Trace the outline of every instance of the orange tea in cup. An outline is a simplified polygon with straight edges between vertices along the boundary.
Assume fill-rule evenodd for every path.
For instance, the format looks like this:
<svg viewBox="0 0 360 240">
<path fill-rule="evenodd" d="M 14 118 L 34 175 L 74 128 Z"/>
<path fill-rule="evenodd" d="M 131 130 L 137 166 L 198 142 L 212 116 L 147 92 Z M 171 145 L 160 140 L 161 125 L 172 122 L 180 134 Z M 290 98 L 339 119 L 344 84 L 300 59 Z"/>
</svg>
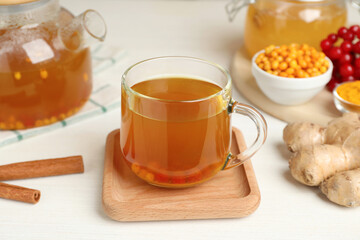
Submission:
<svg viewBox="0 0 360 240">
<path fill-rule="evenodd" d="M 135 65 L 124 74 L 122 85 L 122 118 L 120 139 L 121 149 L 125 160 L 135 174 L 142 179 L 151 184 L 164 187 L 177 188 L 188 187 L 205 181 L 211 178 L 221 170 L 240 164 L 257 150 L 262 144 L 266 135 L 266 124 L 261 116 L 253 108 L 233 102 L 231 98 L 231 82 L 228 74 L 220 67 L 202 60 L 182 57 L 165 57 L 149 60 Z M 230 113 L 236 109 L 236 111 L 249 116 L 259 125 L 259 137 L 249 152 L 242 156 L 232 156 L 230 152 L 231 132 Z"/>
</svg>

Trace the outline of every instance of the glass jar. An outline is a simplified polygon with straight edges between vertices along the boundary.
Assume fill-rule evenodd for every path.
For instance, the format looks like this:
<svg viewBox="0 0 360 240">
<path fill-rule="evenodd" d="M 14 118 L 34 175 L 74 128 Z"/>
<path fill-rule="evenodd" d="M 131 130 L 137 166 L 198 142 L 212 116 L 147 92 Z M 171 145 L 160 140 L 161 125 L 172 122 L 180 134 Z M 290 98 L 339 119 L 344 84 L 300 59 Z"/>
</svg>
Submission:
<svg viewBox="0 0 360 240">
<path fill-rule="evenodd" d="M 249 4 L 245 25 L 244 38 L 245 48 L 251 57 L 257 52 L 272 44 L 277 45 L 295 43 L 308 44 L 320 50 L 320 41 L 325 38 L 332 32 L 337 32 L 338 28 L 345 25 L 347 21 L 346 0 L 257 0 L 239 1 L 232 2 L 232 9 L 229 11 L 234 14 L 234 11 L 238 11 L 244 5 Z M 238 5 L 241 1 L 241 6 Z"/>
<path fill-rule="evenodd" d="M 60 7 L 58 0 L 18 0 L 14 1 L 0 0 L 0 129 L 5 130 L 31 128 L 50 124 L 64 119 L 76 113 L 86 102 L 91 94 L 92 84 L 92 70 L 89 44 L 94 41 L 103 41 L 106 34 L 106 26 L 101 16 L 93 10 L 88 10 L 76 17 L 66 10 Z"/>
</svg>

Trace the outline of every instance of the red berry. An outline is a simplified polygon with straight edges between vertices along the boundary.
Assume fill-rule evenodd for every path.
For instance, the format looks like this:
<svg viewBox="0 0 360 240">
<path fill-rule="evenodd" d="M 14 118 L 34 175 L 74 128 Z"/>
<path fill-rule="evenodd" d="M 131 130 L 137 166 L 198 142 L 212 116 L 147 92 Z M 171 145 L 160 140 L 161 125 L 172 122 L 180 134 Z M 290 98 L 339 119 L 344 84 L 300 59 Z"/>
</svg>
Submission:
<svg viewBox="0 0 360 240">
<path fill-rule="evenodd" d="M 354 25 L 350 27 L 349 30 L 355 34 L 356 34 L 360 33 L 360 26 L 358 25 Z"/>
<path fill-rule="evenodd" d="M 341 66 L 340 69 L 340 73 L 342 77 L 346 77 L 354 75 L 354 67 L 350 64 L 345 64 Z"/>
<path fill-rule="evenodd" d="M 344 77 L 342 78 L 342 82 L 347 82 L 356 80 L 355 79 L 355 77 L 353 76 L 347 76 L 349 77 Z"/>
<path fill-rule="evenodd" d="M 332 43 L 334 43 L 338 40 L 338 36 L 335 34 L 330 34 L 327 39 Z"/>
<path fill-rule="evenodd" d="M 360 53 L 360 41 L 358 42 L 357 43 L 353 45 L 353 51 L 356 53 Z"/>
<path fill-rule="evenodd" d="M 340 45 L 342 51 L 345 52 L 350 52 L 352 49 L 352 43 L 349 41 L 344 41 L 341 45 L 341 47 Z"/>
<path fill-rule="evenodd" d="M 322 43 L 320 44 L 323 51 L 327 51 L 328 50 L 332 47 L 332 42 L 328 39 L 326 39 L 320 42 Z"/>
<path fill-rule="evenodd" d="M 342 38 L 343 38 L 348 31 L 349 30 L 345 27 L 341 27 L 338 31 L 338 36 Z"/>
<path fill-rule="evenodd" d="M 355 36 L 354 33 L 353 33 L 350 31 L 348 31 L 343 37 L 344 40 L 351 41 L 352 42 L 353 41 Z"/>
<path fill-rule="evenodd" d="M 355 64 L 354 62 L 355 65 L 355 68 L 358 69 L 360 69 L 360 58 L 356 58 L 355 60 Z"/>
<path fill-rule="evenodd" d="M 354 76 L 356 79 L 360 79 L 360 68 L 356 68 L 354 72 Z"/>
<path fill-rule="evenodd" d="M 327 87 L 329 91 L 333 91 L 333 90 L 338 84 L 337 80 L 333 77 L 334 78 L 330 78 L 332 79 L 328 82 Z"/>
<path fill-rule="evenodd" d="M 336 60 L 340 58 L 342 54 L 342 50 L 338 47 L 333 47 L 329 50 L 328 57 L 332 60 Z"/>
<path fill-rule="evenodd" d="M 344 54 L 340 57 L 339 62 L 341 65 L 347 64 L 351 64 L 353 59 L 353 57 L 350 53 L 346 53 Z"/>
</svg>

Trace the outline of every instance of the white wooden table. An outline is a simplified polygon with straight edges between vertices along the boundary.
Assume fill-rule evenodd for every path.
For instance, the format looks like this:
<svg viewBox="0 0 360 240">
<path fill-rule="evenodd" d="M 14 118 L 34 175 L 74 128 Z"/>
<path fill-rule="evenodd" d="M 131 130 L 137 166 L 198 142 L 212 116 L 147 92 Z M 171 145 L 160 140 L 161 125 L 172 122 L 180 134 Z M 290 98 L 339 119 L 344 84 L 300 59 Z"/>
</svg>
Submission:
<svg viewBox="0 0 360 240">
<path fill-rule="evenodd" d="M 360 209 L 348 209 L 334 205 L 325 199 L 317 189 L 306 187 L 297 183 L 289 174 L 287 160 L 289 155 L 282 143 L 282 133 L 285 123 L 266 115 L 269 127 L 268 139 L 264 147 L 252 160 L 262 195 L 262 199 L 259 209 L 251 216 L 241 219 L 182 221 L 126 223 L 112 221 L 102 212 L 101 201 L 104 148 L 107 132 L 120 127 L 120 111 L 118 110 L 73 126 L 15 144 L 0 149 L 0 164 L 36 159 L 80 154 L 84 156 L 86 170 L 85 174 L 43 179 L 20 180 L 13 183 L 42 190 L 42 199 L 38 205 L 31 205 L 0 199 L 0 240 L 22 239 L 51 240 L 60 239 L 74 240 L 83 239 L 144 239 L 148 240 L 171 239 L 262 239 L 360 239 Z M 224 6 L 227 1 L 216 0 L 208 1 L 168 1 L 75 0 L 61 0 L 62 4 L 75 13 L 79 13 L 87 8 L 94 8 L 103 14 L 109 27 L 108 42 L 122 46 L 128 50 L 132 62 L 155 56 L 168 55 L 188 55 L 208 59 L 228 67 L 235 51 L 241 46 L 245 12 L 241 11 L 240 15 L 234 23 L 229 23 L 224 12 Z M 232 123 L 241 129 L 243 124 L 251 123 L 236 117 Z M 351 22 L 360 21 L 355 10 L 350 10 Z M 234 91 L 234 97 L 240 101 L 246 101 Z M 245 131 L 245 136 L 251 140 L 251 131 Z M 121 71 L 114 77 L 120 79 Z"/>
</svg>

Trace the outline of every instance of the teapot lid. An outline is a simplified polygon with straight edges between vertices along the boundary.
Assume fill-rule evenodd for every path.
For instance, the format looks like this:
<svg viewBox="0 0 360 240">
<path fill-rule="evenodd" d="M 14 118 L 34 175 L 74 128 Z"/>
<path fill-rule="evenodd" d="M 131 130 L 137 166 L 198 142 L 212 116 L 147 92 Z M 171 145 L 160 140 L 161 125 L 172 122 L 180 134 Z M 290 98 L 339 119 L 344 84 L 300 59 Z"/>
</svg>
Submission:
<svg viewBox="0 0 360 240">
<path fill-rule="evenodd" d="M 12 5 L 23 4 L 37 1 L 39 0 L 0 0 L 0 6 L 3 5 Z"/>
</svg>

